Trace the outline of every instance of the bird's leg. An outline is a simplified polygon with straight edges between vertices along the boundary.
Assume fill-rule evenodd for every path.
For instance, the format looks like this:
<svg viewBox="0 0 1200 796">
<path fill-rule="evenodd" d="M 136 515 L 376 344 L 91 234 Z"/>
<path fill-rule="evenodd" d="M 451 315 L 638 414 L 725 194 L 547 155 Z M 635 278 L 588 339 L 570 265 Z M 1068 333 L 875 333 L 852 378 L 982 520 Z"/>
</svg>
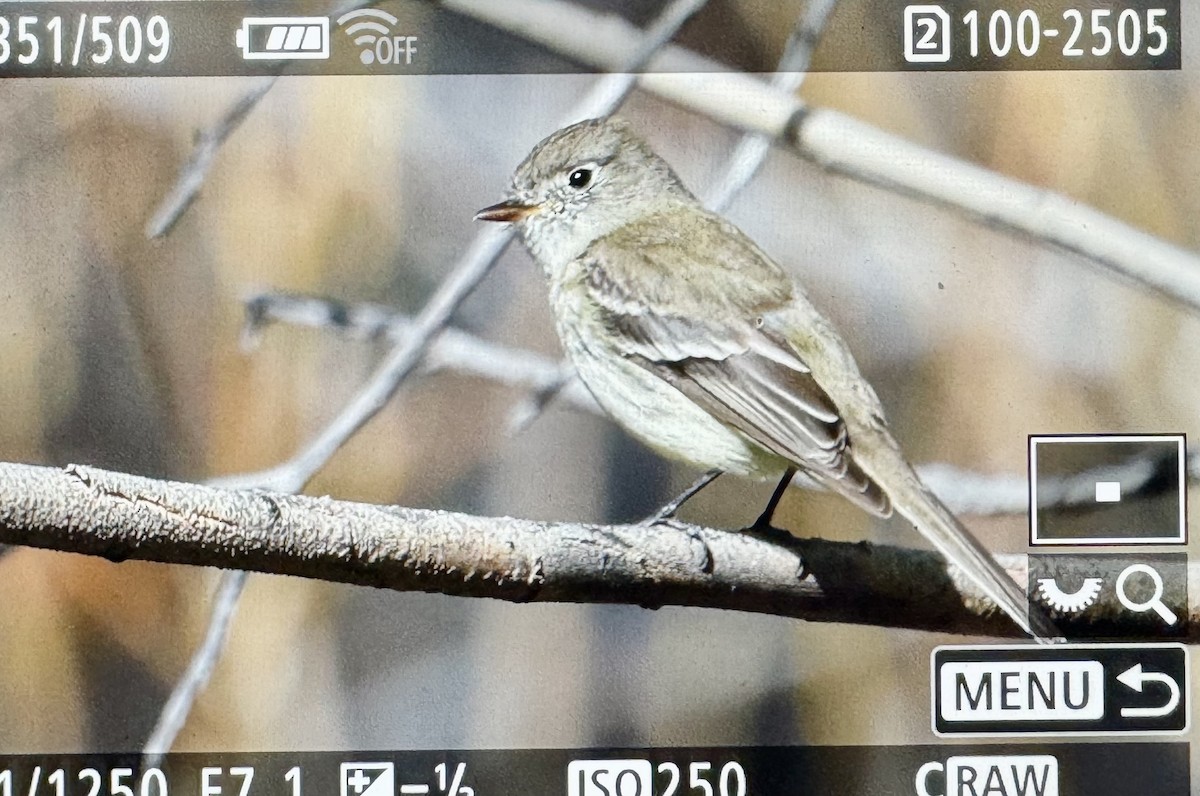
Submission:
<svg viewBox="0 0 1200 796">
<path fill-rule="evenodd" d="M 748 530 L 763 532 L 773 529 L 772 523 L 773 515 L 785 491 L 790 484 L 797 471 L 795 467 L 789 467 L 785 471 L 783 477 L 775 489 L 765 509 Z"/>
<path fill-rule="evenodd" d="M 681 493 L 653 514 L 641 521 L 641 525 L 651 526 L 662 522 L 673 517 L 682 505 L 725 472 L 717 467 L 706 472 Z"/>
</svg>

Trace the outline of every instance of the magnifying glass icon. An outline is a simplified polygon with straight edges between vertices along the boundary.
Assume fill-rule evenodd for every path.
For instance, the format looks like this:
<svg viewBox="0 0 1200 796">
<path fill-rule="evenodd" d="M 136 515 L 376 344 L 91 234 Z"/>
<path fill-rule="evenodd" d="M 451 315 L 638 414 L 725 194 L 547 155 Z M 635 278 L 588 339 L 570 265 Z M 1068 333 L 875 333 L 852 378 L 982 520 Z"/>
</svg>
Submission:
<svg viewBox="0 0 1200 796">
<path fill-rule="evenodd" d="M 1131 611 L 1141 613 L 1153 609 L 1169 627 L 1178 623 L 1178 617 L 1162 600 L 1164 589 L 1163 579 L 1157 570 L 1148 565 L 1139 563 L 1128 566 L 1119 575 L 1115 585 L 1117 598 L 1123 606 Z M 1134 574 L 1145 574 L 1153 584 L 1153 592 L 1148 600 L 1139 602 L 1130 599 L 1125 590 L 1127 579 Z"/>
</svg>

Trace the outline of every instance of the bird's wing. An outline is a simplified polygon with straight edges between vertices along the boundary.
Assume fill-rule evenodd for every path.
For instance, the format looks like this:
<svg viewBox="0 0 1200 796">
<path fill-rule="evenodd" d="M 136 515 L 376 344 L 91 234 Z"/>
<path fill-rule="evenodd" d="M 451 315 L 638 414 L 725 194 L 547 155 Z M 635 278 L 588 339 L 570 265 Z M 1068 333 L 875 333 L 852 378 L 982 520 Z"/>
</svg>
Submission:
<svg viewBox="0 0 1200 796">
<path fill-rule="evenodd" d="M 707 214 L 687 229 L 685 242 L 678 225 L 647 219 L 596 241 L 581 258 L 587 288 L 619 353 L 666 380 L 708 413 L 766 449 L 787 460 L 872 513 L 887 516 L 891 508 L 887 495 L 853 462 L 852 443 L 837 407 L 785 336 L 771 321 L 786 311 L 796 289 L 789 278 L 739 230 L 716 216 Z"/>
</svg>

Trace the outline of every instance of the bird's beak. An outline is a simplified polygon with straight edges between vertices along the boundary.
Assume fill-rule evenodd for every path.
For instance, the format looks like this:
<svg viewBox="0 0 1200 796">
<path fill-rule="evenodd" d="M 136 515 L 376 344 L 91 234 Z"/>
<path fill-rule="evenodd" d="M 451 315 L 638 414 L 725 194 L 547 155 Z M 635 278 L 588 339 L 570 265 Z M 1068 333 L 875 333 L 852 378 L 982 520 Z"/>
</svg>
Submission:
<svg viewBox="0 0 1200 796">
<path fill-rule="evenodd" d="M 534 213 L 538 210 L 538 205 L 527 205 L 511 199 L 484 208 L 476 213 L 475 219 L 480 220 L 509 223 L 519 221 Z"/>
</svg>

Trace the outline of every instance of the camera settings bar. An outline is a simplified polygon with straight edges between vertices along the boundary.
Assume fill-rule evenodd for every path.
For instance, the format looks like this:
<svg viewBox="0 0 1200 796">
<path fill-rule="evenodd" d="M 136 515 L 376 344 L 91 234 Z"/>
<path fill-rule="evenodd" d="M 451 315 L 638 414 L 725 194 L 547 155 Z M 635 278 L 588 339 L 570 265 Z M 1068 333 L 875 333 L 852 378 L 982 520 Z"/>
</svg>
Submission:
<svg viewBox="0 0 1200 796">
<path fill-rule="evenodd" d="M 149 767 L 136 755 L 0 755 L 0 794 L 27 796 L 761 796 L 790 793 L 825 796 L 853 793 L 905 796 L 1025 795 L 1030 796 L 1184 796 L 1190 792 L 1188 743 L 1060 743 L 855 746 L 666 747 L 626 749 L 581 749 L 228 753 L 173 753 Z"/>
<path fill-rule="evenodd" d="M 590 72 L 594 69 L 553 56 L 541 44 L 427 0 L 394 0 L 337 11 L 327 0 L 42 0 L 0 0 L 0 77 L 90 77 L 441 74 L 472 74 Z M 1136 70 L 1181 69 L 1181 0 L 923 0 L 907 3 L 885 0 L 862 0 L 860 15 L 833 14 L 812 71 Z M 726 64 L 700 42 L 689 45 L 704 57 L 705 69 L 737 71 L 738 64 Z"/>
<path fill-rule="evenodd" d="M 897 53 L 896 67 L 911 70 L 1176 70 L 1181 68 L 1181 25 L 1179 0 L 1119 0 L 1099 5 L 1078 0 L 1058 0 L 1054 2 L 1031 2 L 1027 0 L 943 0 L 910 4 L 894 9 L 901 27 L 896 35 Z"/>
</svg>

